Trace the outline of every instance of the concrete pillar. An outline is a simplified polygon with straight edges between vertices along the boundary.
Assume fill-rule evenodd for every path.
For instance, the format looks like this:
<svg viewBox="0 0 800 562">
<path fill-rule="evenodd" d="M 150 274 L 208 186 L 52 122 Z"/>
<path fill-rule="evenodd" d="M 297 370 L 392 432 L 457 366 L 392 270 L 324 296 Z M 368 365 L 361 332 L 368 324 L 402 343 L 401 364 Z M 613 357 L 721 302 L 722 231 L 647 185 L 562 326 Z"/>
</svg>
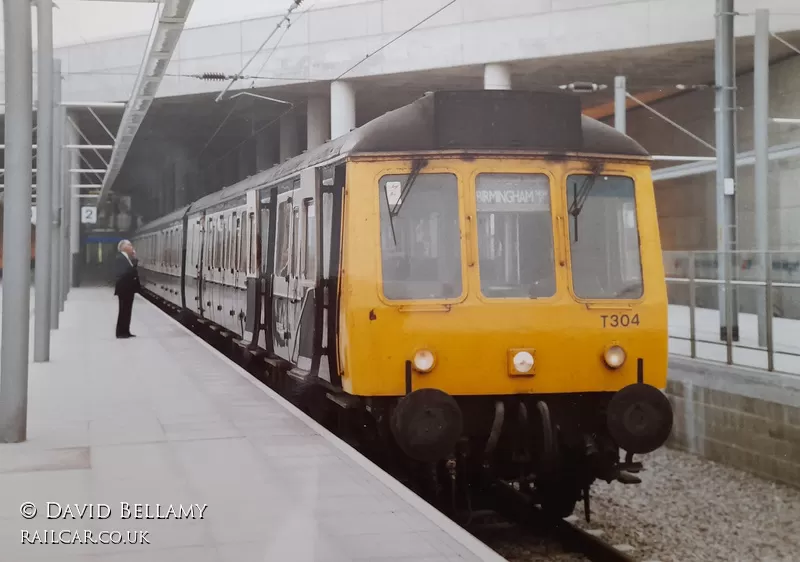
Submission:
<svg viewBox="0 0 800 562">
<path fill-rule="evenodd" d="M 510 68 L 507 64 L 490 63 L 485 66 L 484 73 L 484 88 L 487 90 L 511 90 L 511 75 Z"/>
<path fill-rule="evenodd" d="M 297 121 L 294 113 L 290 112 L 283 115 L 280 119 L 280 163 L 299 154 L 299 146 L 297 126 Z"/>
<path fill-rule="evenodd" d="M 307 114 L 307 149 L 310 150 L 325 143 L 330 136 L 330 105 L 327 99 L 323 97 L 313 97 L 308 99 Z"/>
<path fill-rule="evenodd" d="M 69 240 L 68 248 L 70 271 L 69 278 L 73 287 L 79 287 L 81 262 L 80 257 L 80 199 L 74 196 L 74 190 L 69 186 L 80 183 L 81 175 L 76 173 L 67 173 L 68 180 L 65 184 L 66 196 L 68 203 L 65 208 L 65 217 L 68 226 Z M 69 149 L 68 164 L 70 169 L 80 169 L 82 162 L 78 149 Z M 81 140 L 73 127 L 68 127 L 67 144 L 81 144 Z"/>
<path fill-rule="evenodd" d="M 340 137 L 356 127 L 356 106 L 355 93 L 351 84 L 341 81 L 335 81 L 331 83 L 331 103 L 330 107 L 331 137 L 333 139 Z"/>
<path fill-rule="evenodd" d="M 614 125 L 616 129 L 624 134 L 626 133 L 627 91 L 626 80 L 626 76 L 615 76 L 615 96 L 614 100 L 615 108 L 615 112 Z"/>
<path fill-rule="evenodd" d="M 246 142 L 240 146 L 238 150 L 238 175 L 240 181 L 252 175 L 252 145 L 250 142 Z"/>
<path fill-rule="evenodd" d="M 4 274 L 2 290 L 2 338 L 0 346 L 0 443 L 17 443 L 26 441 L 27 433 L 30 296 L 30 248 L 32 173 L 32 91 L 31 10 L 28 2 L 6 0 L 3 6 L 5 29 L 4 43 L 5 79 L 5 190 L 3 230 L 4 250 L 3 258 Z M 45 221 L 48 217 L 38 214 L 37 221 Z"/>
<path fill-rule="evenodd" d="M 188 192 L 189 186 L 190 165 L 189 156 L 186 150 L 182 149 L 176 155 L 173 168 L 175 189 L 175 203 L 177 208 L 187 204 L 193 200 Z"/>
<path fill-rule="evenodd" d="M 51 275 L 59 273 L 52 266 L 52 222 L 51 217 L 55 187 L 53 180 L 53 125 L 54 99 L 55 95 L 53 81 L 53 27 L 52 0 L 39 0 L 37 12 L 38 34 L 38 79 L 37 152 L 36 156 L 37 178 L 37 198 L 36 203 L 37 217 L 35 233 L 35 279 L 34 336 L 34 362 L 48 362 L 50 357 L 50 337 L 51 321 L 50 317 Z"/>
<path fill-rule="evenodd" d="M 256 171 L 259 172 L 271 168 L 275 163 L 273 155 L 273 148 L 269 128 L 257 134 L 255 139 L 256 149 Z"/>
</svg>

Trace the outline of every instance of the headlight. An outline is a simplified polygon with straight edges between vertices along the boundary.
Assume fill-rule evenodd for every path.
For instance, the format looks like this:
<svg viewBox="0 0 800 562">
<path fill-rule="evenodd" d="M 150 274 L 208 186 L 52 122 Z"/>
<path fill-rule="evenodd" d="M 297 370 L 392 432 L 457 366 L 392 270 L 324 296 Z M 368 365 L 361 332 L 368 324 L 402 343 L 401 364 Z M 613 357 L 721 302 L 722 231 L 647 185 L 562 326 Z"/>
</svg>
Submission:
<svg viewBox="0 0 800 562">
<path fill-rule="evenodd" d="M 435 364 L 435 357 L 432 351 L 422 349 L 416 352 L 413 359 L 413 367 L 419 372 L 426 373 L 432 370 Z"/>
<path fill-rule="evenodd" d="M 617 369 L 623 365 L 626 359 L 626 354 L 623 348 L 617 345 L 613 345 L 608 347 L 604 353 L 604 360 L 607 366 L 612 369 Z"/>
<path fill-rule="evenodd" d="M 529 352 L 525 351 L 520 351 L 513 356 L 513 365 L 517 372 L 522 373 L 527 373 L 531 371 L 534 365 L 534 359 L 533 355 Z"/>
</svg>

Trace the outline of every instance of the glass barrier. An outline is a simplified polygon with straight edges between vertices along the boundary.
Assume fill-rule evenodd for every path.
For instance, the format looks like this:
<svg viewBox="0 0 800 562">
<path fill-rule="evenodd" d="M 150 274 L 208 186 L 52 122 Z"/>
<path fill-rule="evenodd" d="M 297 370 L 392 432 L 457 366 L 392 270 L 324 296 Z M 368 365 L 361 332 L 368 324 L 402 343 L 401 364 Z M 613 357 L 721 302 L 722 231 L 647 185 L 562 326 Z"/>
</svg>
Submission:
<svg viewBox="0 0 800 562">
<path fill-rule="evenodd" d="M 669 353 L 766 370 L 800 374 L 800 251 L 763 253 L 745 251 L 727 253 L 711 252 L 668 252 L 663 253 L 669 302 Z M 730 324 L 732 328 L 729 333 L 726 327 Z M 724 322 L 728 316 L 733 322 Z"/>
</svg>

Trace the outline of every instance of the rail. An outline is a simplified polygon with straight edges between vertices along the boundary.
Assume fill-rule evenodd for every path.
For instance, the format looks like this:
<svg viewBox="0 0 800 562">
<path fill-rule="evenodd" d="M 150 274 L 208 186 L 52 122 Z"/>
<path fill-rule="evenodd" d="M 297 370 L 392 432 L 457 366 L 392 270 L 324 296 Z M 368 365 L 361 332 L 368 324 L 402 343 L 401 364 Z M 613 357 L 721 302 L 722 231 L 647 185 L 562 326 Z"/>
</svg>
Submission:
<svg viewBox="0 0 800 562">
<path fill-rule="evenodd" d="M 788 345 L 776 350 L 775 329 L 776 290 L 795 292 L 800 289 L 800 252 L 755 252 L 741 251 L 721 253 L 696 251 L 692 252 L 664 252 L 664 262 L 672 316 L 681 312 L 678 307 L 688 306 L 688 335 L 675 334 L 673 329 L 674 321 L 670 318 L 670 340 L 688 341 L 690 358 L 699 358 L 698 344 L 719 346 L 724 344 L 727 365 L 739 364 L 734 361 L 734 350 L 746 350 L 766 354 L 766 370 L 791 372 L 800 375 L 800 361 L 793 361 L 793 368 L 776 369 L 775 357 L 800 358 L 800 336 L 794 349 Z M 704 339 L 698 335 L 698 312 L 701 308 L 705 312 L 719 312 L 720 340 Z M 727 329 L 727 319 L 755 315 L 755 339 L 750 333 L 739 342 L 733 329 Z M 780 320 L 789 320 L 800 331 L 800 293 L 795 293 L 784 300 L 790 309 Z M 698 290 L 703 288 L 716 288 L 716 296 L 706 300 L 717 301 L 716 310 L 698 306 Z M 755 309 L 755 314 L 741 309 L 741 290 L 757 291 L 756 299 L 748 299 L 744 307 Z M 675 287 L 688 287 L 688 294 L 676 294 Z M 751 360 L 740 364 L 764 369 Z M 756 339 L 755 344 L 744 341 Z M 750 329 L 754 323 L 748 322 Z M 733 325 L 740 326 L 737 320 Z"/>
</svg>

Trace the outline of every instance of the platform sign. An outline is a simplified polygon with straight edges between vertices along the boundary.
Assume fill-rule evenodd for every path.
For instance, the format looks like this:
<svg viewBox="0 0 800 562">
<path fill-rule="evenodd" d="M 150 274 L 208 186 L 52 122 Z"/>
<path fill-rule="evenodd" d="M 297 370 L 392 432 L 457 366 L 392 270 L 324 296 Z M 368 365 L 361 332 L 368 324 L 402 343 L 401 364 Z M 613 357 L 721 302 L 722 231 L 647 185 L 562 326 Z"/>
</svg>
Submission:
<svg viewBox="0 0 800 562">
<path fill-rule="evenodd" d="M 31 224 L 35 225 L 36 224 L 37 212 L 37 208 L 34 204 L 31 207 Z"/>
<path fill-rule="evenodd" d="M 88 224 L 95 224 L 97 221 L 97 208 L 93 206 L 86 206 L 81 208 L 81 223 Z"/>
</svg>

